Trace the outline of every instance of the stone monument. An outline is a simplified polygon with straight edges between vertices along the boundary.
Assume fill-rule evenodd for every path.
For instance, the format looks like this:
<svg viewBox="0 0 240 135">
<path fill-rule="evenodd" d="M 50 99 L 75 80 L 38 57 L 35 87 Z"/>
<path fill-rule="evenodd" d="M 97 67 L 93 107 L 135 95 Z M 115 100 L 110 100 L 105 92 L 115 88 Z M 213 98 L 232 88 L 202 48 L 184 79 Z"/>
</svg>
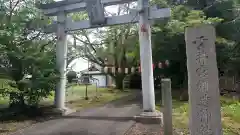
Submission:
<svg viewBox="0 0 240 135">
<path fill-rule="evenodd" d="M 219 84 L 217 63 L 216 60 L 215 42 L 216 38 L 215 29 L 212 25 L 200 25 L 202 26 L 192 27 L 186 28 L 185 34 L 186 48 L 187 59 L 188 77 L 188 82 L 190 113 L 190 135 L 222 135 L 221 121 L 220 102 Z"/>
</svg>

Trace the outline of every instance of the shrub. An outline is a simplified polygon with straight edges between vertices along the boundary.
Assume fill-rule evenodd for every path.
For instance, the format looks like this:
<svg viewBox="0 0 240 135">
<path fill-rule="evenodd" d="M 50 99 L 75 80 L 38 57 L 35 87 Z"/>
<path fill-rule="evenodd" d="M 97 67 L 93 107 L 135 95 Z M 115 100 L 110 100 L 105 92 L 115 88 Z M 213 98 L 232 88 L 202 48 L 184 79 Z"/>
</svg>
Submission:
<svg viewBox="0 0 240 135">
<path fill-rule="evenodd" d="M 74 71 L 69 71 L 67 74 L 67 79 L 69 83 L 72 83 L 74 78 L 75 80 L 77 77 L 77 73 Z"/>
</svg>

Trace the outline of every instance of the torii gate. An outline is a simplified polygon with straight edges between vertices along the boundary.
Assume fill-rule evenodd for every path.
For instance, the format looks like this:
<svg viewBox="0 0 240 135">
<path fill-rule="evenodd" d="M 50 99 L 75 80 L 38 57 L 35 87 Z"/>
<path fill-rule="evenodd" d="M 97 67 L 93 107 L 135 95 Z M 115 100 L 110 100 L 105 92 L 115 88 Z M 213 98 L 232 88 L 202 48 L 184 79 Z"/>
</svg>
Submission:
<svg viewBox="0 0 240 135">
<path fill-rule="evenodd" d="M 153 7 L 149 7 L 149 0 L 65 0 L 48 4 L 41 4 L 38 8 L 42 9 L 44 14 L 48 16 L 57 16 L 57 24 L 52 24 L 44 31 L 49 33 L 56 32 L 58 38 L 56 50 L 57 63 L 57 67 L 60 73 L 60 80 L 57 86 L 55 94 L 55 104 L 58 109 L 65 109 L 65 97 L 66 75 L 66 65 L 67 49 L 67 32 L 76 30 L 94 28 L 115 25 L 130 23 L 134 23 L 139 22 L 139 30 L 140 50 L 142 83 L 143 107 L 144 112 L 155 112 L 155 104 L 154 83 L 153 78 L 152 59 L 151 36 L 151 31 L 150 24 L 149 20 L 165 18 L 170 16 L 170 8 L 158 9 Z M 126 3 L 132 2 L 134 1 L 138 1 L 138 10 L 133 11 L 129 14 L 119 16 L 107 17 L 104 16 L 104 7 L 107 6 Z M 85 20 L 76 22 L 73 22 L 71 18 L 67 18 L 66 14 L 76 12 L 83 11 L 87 10 L 89 16 L 89 20 Z M 135 15 L 138 14 L 138 16 Z"/>
</svg>

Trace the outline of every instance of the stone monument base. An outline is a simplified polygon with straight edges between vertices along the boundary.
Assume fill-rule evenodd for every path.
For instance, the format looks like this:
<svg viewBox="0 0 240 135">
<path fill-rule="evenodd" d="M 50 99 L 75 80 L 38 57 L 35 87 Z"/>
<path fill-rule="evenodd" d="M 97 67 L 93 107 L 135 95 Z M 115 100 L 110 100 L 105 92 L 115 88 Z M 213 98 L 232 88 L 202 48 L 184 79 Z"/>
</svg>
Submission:
<svg viewBox="0 0 240 135">
<path fill-rule="evenodd" d="M 62 109 L 58 108 L 54 108 L 52 112 L 54 114 L 59 116 L 63 116 L 68 115 L 74 112 L 76 112 L 76 110 L 74 110 L 67 108 Z"/>
<path fill-rule="evenodd" d="M 154 111 L 156 112 L 142 112 L 140 115 L 134 116 L 135 121 L 140 123 L 147 124 L 163 124 L 162 113 L 158 111 Z"/>
</svg>

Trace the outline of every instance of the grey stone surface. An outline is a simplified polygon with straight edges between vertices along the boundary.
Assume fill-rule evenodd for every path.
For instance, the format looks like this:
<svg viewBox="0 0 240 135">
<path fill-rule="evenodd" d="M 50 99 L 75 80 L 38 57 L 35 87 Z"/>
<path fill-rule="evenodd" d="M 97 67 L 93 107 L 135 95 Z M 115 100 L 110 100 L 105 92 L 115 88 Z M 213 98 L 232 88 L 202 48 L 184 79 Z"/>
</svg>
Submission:
<svg viewBox="0 0 240 135">
<path fill-rule="evenodd" d="M 154 111 L 156 112 L 143 112 L 139 115 L 134 116 L 135 121 L 139 123 L 146 124 L 159 124 L 159 128 L 160 128 L 160 124 L 162 124 L 162 113 L 158 111 Z"/>
<path fill-rule="evenodd" d="M 190 135 L 222 135 L 221 124 L 220 101 L 219 86 L 218 71 L 216 59 L 215 42 L 216 38 L 215 31 L 215 27 L 208 25 L 204 25 L 200 26 L 188 28 L 187 27 L 185 35 L 186 45 L 187 58 L 188 78 L 189 99 L 190 109 Z"/>
<path fill-rule="evenodd" d="M 31 127 L 21 130 L 20 130 L 12 135 L 122 135 L 135 123 L 133 117 L 141 112 L 140 106 L 138 105 L 139 101 L 134 99 L 134 100 L 123 99 L 113 103 L 108 104 L 102 107 L 98 107 L 84 110 L 79 112 L 72 113 L 72 114 L 55 119 L 50 120 L 45 122 L 36 124 Z"/>
<path fill-rule="evenodd" d="M 161 80 L 162 86 L 161 84 L 162 88 L 162 93 L 163 109 L 163 125 L 164 135 L 171 135 L 173 134 L 172 119 L 172 103 L 171 86 L 171 80 L 169 79 L 163 79 Z"/>
</svg>

